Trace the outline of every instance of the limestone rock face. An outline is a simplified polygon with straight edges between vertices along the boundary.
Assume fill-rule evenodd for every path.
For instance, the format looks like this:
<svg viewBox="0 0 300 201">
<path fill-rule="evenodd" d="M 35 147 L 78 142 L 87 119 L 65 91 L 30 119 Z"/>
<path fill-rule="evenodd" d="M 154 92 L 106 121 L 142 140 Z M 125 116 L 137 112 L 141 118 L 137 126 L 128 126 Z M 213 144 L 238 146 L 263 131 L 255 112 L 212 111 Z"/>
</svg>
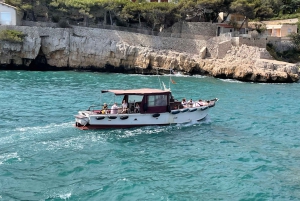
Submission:
<svg viewBox="0 0 300 201">
<path fill-rule="evenodd" d="M 243 81 L 266 82 L 294 82 L 299 80 L 299 67 L 295 64 L 294 64 L 273 60 L 265 48 L 252 47 L 244 45 L 238 47 L 233 47 L 227 52 L 226 56 L 222 59 L 218 59 L 209 61 L 205 67 L 204 67 L 206 71 L 210 72 L 211 75 L 217 77 L 238 79 Z"/>
<path fill-rule="evenodd" d="M 210 75 L 215 77 L 236 79 L 244 81 L 265 82 L 294 82 L 299 80 L 299 69 L 296 64 L 292 64 L 273 60 L 265 48 L 252 47 L 244 45 L 240 46 L 232 46 L 230 41 L 222 41 L 219 37 L 202 40 L 162 37 L 131 33 L 127 32 L 97 29 L 83 28 L 61 29 L 57 28 L 25 27 L 11 26 L 10 29 L 16 29 L 21 31 L 27 35 L 23 43 L 16 43 L 0 42 L 0 61 L 2 66 L 10 64 L 25 66 L 36 66 L 40 68 L 47 66 L 59 68 L 65 67 L 73 69 L 90 69 L 106 71 L 111 70 L 115 72 L 121 71 L 135 73 L 157 73 L 158 69 L 164 72 L 169 72 L 170 68 L 192 74 Z M 206 58 L 203 59 L 203 48 L 207 49 L 206 54 Z M 0 26 L 0 30 L 4 28 Z"/>
</svg>

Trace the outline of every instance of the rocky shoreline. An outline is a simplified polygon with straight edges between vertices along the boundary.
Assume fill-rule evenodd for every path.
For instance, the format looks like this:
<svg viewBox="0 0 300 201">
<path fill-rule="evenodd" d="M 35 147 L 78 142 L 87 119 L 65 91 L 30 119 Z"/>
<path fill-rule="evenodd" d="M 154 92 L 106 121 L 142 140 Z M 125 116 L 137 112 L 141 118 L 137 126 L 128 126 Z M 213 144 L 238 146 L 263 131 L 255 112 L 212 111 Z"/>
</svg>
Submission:
<svg viewBox="0 0 300 201">
<path fill-rule="evenodd" d="M 170 68 L 188 74 L 193 75 L 197 74 L 211 76 L 219 78 L 232 79 L 249 82 L 284 83 L 298 82 L 299 78 L 299 67 L 294 64 L 273 60 L 265 48 L 261 48 L 244 45 L 238 46 L 233 46 L 230 40 L 223 40 L 219 37 L 213 37 L 203 40 L 152 36 L 118 31 L 87 28 L 74 28 L 70 29 L 15 26 L 0 26 L 0 29 L 12 29 L 19 30 L 26 34 L 25 39 L 23 43 L 10 43 L 4 41 L 0 42 L 0 69 L 11 70 L 66 70 L 89 71 L 146 74 L 162 74 L 169 73 Z"/>
</svg>

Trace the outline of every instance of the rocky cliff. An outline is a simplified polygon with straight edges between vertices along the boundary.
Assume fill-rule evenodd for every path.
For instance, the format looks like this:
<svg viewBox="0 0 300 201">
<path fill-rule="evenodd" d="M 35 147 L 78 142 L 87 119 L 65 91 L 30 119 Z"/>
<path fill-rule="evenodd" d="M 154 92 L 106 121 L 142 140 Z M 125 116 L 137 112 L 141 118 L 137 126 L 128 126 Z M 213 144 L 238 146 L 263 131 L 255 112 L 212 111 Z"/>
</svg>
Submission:
<svg viewBox="0 0 300 201">
<path fill-rule="evenodd" d="M 170 68 L 192 74 L 210 75 L 215 77 L 236 79 L 244 81 L 267 82 L 294 82 L 299 80 L 299 71 L 297 65 L 273 60 L 265 49 L 243 45 L 237 47 L 232 45 L 230 39 L 218 37 L 206 37 L 202 39 L 190 39 L 154 36 L 125 32 L 119 31 L 76 27 L 69 29 L 16 26 L 15 26 L 0 26 L 0 29 L 15 29 L 27 34 L 23 43 L 10 43 L 3 41 L 0 44 L 0 61 L 2 68 L 11 69 L 18 68 L 44 70 L 56 68 L 59 69 L 74 69 L 134 73 L 156 74 L 158 72 L 169 72 Z"/>
</svg>

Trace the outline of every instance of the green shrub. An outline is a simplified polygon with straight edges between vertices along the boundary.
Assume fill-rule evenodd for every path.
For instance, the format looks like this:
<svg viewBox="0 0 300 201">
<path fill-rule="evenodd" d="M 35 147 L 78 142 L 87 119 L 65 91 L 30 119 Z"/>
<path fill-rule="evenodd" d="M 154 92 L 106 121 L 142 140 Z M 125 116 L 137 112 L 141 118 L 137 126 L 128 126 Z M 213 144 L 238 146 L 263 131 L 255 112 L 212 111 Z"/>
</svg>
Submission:
<svg viewBox="0 0 300 201">
<path fill-rule="evenodd" d="M 0 31 L 0 40 L 12 42 L 21 43 L 23 42 L 25 36 L 21 31 L 13 30 L 2 30 L 4 31 Z"/>
</svg>

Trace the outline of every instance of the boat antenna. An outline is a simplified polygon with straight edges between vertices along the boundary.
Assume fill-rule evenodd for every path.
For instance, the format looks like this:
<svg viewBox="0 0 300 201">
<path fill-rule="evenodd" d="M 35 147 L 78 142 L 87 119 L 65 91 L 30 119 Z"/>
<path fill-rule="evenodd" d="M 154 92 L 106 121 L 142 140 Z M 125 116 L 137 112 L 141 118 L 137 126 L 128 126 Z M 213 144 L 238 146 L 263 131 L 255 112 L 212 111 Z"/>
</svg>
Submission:
<svg viewBox="0 0 300 201">
<path fill-rule="evenodd" d="M 163 86 L 163 90 L 166 91 L 171 91 L 170 88 L 167 88 L 164 83 L 165 82 L 162 82 Z"/>
<path fill-rule="evenodd" d="M 163 89 L 160 79 L 160 76 L 158 74 L 158 68 L 156 68 L 158 78 L 161 90 L 162 89 Z"/>
<path fill-rule="evenodd" d="M 170 66 L 170 71 L 169 78 L 170 76 L 169 83 L 169 89 L 171 89 L 170 86 L 171 78 L 172 68 Z"/>
</svg>

